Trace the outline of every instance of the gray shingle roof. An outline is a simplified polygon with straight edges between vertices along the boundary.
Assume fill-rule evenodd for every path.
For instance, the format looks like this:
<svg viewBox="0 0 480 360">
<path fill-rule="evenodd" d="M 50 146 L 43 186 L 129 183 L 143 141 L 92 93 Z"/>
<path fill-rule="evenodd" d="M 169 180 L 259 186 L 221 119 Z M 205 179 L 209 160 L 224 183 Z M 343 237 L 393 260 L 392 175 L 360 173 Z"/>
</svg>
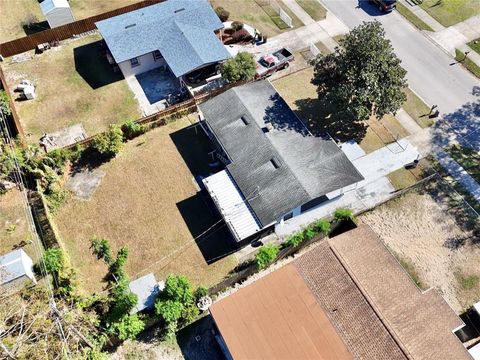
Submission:
<svg viewBox="0 0 480 360">
<path fill-rule="evenodd" d="M 110 51 L 116 62 L 119 63 L 154 51 L 159 50 L 164 57 L 172 71 L 177 77 L 181 76 L 203 65 L 223 60 L 231 56 L 213 32 L 220 29 L 224 26 L 206 0 L 169 0 L 167 1 L 97 22 L 96 25 L 107 44 Z"/>
<path fill-rule="evenodd" d="M 199 106 L 208 123 L 232 161 L 227 168 L 252 209 L 263 226 L 278 220 L 293 209 L 323 195 L 364 179 L 346 156 L 332 140 L 315 137 L 310 133 L 268 81 L 260 81 L 231 89 Z M 271 130 L 264 132 L 267 123 L 271 123 Z"/>
</svg>

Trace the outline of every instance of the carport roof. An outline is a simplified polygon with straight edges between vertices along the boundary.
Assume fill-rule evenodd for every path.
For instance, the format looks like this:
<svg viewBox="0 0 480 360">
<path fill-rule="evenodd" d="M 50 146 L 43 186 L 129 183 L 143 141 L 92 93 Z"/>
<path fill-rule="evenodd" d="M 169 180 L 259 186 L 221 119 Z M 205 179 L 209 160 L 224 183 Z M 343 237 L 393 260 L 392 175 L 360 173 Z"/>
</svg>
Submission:
<svg viewBox="0 0 480 360">
<path fill-rule="evenodd" d="M 119 63 L 158 50 L 165 59 L 175 76 L 179 77 L 204 65 L 220 61 L 230 57 L 229 53 L 215 34 L 214 31 L 221 29 L 223 25 L 207 1 L 203 0 L 190 1 L 184 0 L 169 0 L 160 3 L 97 22 L 96 25 L 107 44 L 110 51 L 116 62 Z"/>
</svg>

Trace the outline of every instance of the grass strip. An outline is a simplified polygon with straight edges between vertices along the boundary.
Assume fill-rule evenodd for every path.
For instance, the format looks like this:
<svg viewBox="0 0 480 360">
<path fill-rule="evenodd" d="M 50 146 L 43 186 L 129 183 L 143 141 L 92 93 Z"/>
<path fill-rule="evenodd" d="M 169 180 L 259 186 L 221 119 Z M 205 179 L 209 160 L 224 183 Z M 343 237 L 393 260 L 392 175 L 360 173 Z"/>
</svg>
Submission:
<svg viewBox="0 0 480 360">
<path fill-rule="evenodd" d="M 480 54 L 480 38 L 478 38 L 466 44 L 471 48 L 471 49 Z"/>
<path fill-rule="evenodd" d="M 409 88 L 406 88 L 403 90 L 408 99 L 406 101 L 403 105 L 403 109 L 423 128 L 429 127 L 434 123 L 429 117 L 430 107 L 426 104 Z"/>
<path fill-rule="evenodd" d="M 416 27 L 420 30 L 434 31 L 431 27 L 419 18 L 405 6 L 399 2 L 396 3 L 396 8 L 399 13 L 403 16 Z"/>
<path fill-rule="evenodd" d="M 326 10 L 318 1 L 314 0 L 296 0 L 296 1 L 311 18 L 316 21 L 322 20 L 326 18 L 326 14 L 327 12 Z"/>
<path fill-rule="evenodd" d="M 456 54 L 455 59 L 459 62 L 468 70 L 477 77 L 480 78 L 480 66 L 479 66 L 474 62 L 466 56 L 464 52 L 458 49 L 455 50 Z"/>
</svg>

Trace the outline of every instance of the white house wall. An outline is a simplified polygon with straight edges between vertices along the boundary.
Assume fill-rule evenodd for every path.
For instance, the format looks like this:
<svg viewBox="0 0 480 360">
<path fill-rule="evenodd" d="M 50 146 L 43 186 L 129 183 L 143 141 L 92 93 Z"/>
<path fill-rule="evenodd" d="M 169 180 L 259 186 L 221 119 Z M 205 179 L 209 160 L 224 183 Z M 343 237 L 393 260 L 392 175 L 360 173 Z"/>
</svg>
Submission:
<svg viewBox="0 0 480 360">
<path fill-rule="evenodd" d="M 132 68 L 130 60 L 125 61 L 118 64 L 118 65 L 122 72 L 125 78 L 131 77 L 145 72 L 161 66 L 166 65 L 166 61 L 162 58 L 155 61 L 152 52 L 144 55 L 137 57 L 141 65 Z"/>
<path fill-rule="evenodd" d="M 59 26 L 74 22 L 75 21 L 72 13 L 70 8 L 58 8 L 51 11 L 47 14 L 46 13 L 46 18 L 49 24 L 50 28 L 58 27 Z"/>
</svg>

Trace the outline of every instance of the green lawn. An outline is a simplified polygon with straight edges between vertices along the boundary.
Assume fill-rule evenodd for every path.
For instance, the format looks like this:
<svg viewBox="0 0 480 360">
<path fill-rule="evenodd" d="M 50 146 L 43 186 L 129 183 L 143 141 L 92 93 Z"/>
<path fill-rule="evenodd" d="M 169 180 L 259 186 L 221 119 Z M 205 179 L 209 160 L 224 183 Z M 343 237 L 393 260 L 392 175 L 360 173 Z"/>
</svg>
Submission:
<svg viewBox="0 0 480 360">
<path fill-rule="evenodd" d="M 433 121 L 429 117 L 428 115 L 430 111 L 430 107 L 423 102 L 409 87 L 403 90 L 407 97 L 406 101 L 403 105 L 403 109 L 423 128 L 433 125 Z"/>
<path fill-rule="evenodd" d="M 421 30 L 433 31 L 433 29 L 419 18 L 405 6 L 401 3 L 397 1 L 396 6 L 397 11 L 409 21 L 416 27 Z"/>
<path fill-rule="evenodd" d="M 478 38 L 468 43 L 467 45 L 475 51 L 480 54 L 480 38 Z"/>
<path fill-rule="evenodd" d="M 479 66 L 465 55 L 466 54 L 461 51 L 462 50 L 456 49 L 456 54 L 455 59 L 459 62 L 473 74 L 477 77 L 480 78 L 480 66 Z"/>
<path fill-rule="evenodd" d="M 297 3 L 316 21 L 318 21 L 326 18 L 326 16 L 327 10 L 316 0 L 296 0 Z"/>
<path fill-rule="evenodd" d="M 454 145 L 445 150 L 447 151 L 457 163 L 461 165 L 467 173 L 471 176 L 480 184 L 480 154 L 473 150 L 459 145 Z"/>
<path fill-rule="evenodd" d="M 314 44 L 318 49 L 321 53 L 323 55 L 325 55 L 331 53 L 331 52 L 326 46 L 323 42 L 320 41 Z"/>
<path fill-rule="evenodd" d="M 443 25 L 447 27 L 455 24 L 476 15 L 480 14 L 480 0 L 424 0 L 420 6 L 430 14 L 434 18 Z M 397 10 L 400 4 L 397 1 Z"/>
</svg>

